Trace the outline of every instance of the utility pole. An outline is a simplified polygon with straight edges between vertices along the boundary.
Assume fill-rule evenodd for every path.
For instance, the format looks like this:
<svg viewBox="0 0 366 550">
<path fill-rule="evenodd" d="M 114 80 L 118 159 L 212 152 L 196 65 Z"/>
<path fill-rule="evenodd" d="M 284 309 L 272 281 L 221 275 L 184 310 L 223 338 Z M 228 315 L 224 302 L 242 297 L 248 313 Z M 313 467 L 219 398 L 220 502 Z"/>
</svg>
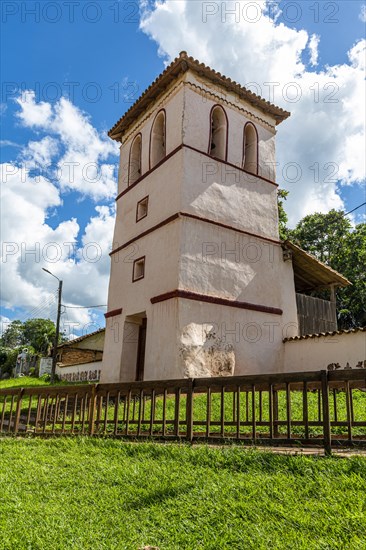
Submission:
<svg viewBox="0 0 366 550">
<path fill-rule="evenodd" d="M 43 270 L 57 279 L 59 283 L 58 286 L 58 305 L 57 310 L 56 329 L 55 338 L 53 348 L 52 362 L 51 375 L 51 385 L 55 380 L 56 371 L 57 355 L 57 348 L 59 339 L 60 325 L 61 309 L 62 289 L 63 281 L 57 277 L 48 270 L 42 267 Z"/>
<path fill-rule="evenodd" d="M 62 289 L 63 281 L 59 279 L 58 294 L 58 306 L 57 313 L 56 328 L 55 341 L 53 351 L 52 363 L 51 378 L 51 385 L 55 380 L 56 371 L 57 355 L 57 348 L 59 340 L 60 323 L 61 309 L 61 305 Z"/>
</svg>

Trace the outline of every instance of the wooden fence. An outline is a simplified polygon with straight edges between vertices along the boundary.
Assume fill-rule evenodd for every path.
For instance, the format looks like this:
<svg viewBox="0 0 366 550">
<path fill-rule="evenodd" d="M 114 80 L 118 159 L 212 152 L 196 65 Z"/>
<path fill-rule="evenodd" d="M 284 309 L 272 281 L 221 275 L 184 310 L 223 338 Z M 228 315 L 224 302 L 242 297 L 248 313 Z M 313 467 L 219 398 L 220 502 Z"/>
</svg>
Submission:
<svg viewBox="0 0 366 550">
<path fill-rule="evenodd" d="M 296 293 L 297 310 L 298 314 L 299 330 L 299 335 L 305 335 L 331 331 L 337 330 L 337 324 L 336 303 L 330 301 L 302 294 Z"/>
<path fill-rule="evenodd" d="M 339 445 L 366 445 L 366 369 L 328 372 L 324 371 L 251 376 L 189 379 L 108 384 L 20 388 L 0 390 L 0 434 L 66 435 L 81 434 L 131 438 L 159 438 L 177 440 L 221 442 L 227 440 L 270 445 L 322 445 L 329 454 L 332 447 Z"/>
</svg>

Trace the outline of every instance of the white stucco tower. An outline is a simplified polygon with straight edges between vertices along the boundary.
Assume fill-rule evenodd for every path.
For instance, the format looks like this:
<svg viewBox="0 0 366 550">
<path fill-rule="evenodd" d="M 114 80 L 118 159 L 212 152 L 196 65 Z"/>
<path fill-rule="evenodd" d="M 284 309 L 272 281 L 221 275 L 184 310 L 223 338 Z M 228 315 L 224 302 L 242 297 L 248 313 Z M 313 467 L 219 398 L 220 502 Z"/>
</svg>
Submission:
<svg viewBox="0 0 366 550">
<path fill-rule="evenodd" d="M 182 52 L 145 92 L 110 131 L 109 136 L 121 143 L 116 220 L 112 253 L 105 346 L 101 382 L 182 378 L 186 376 L 227 375 L 281 371 L 283 362 L 283 337 L 297 334 L 297 315 L 292 262 L 284 257 L 278 233 L 277 188 L 275 170 L 275 144 L 276 126 L 290 115 Z"/>
</svg>

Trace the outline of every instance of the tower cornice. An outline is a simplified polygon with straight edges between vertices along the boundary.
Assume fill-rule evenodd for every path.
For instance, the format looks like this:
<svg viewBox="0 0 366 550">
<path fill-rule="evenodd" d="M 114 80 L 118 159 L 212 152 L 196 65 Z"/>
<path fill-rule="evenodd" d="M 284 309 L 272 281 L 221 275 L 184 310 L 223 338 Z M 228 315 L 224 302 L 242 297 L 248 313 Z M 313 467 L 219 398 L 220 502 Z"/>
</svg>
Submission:
<svg viewBox="0 0 366 550">
<path fill-rule="evenodd" d="M 241 99 L 246 101 L 264 113 L 273 117 L 276 121 L 276 125 L 280 123 L 290 116 L 289 112 L 273 104 L 231 79 L 189 56 L 183 51 L 157 78 L 143 93 L 140 97 L 127 111 L 111 129 L 107 135 L 117 141 L 121 141 L 124 133 L 135 120 L 153 104 L 162 93 L 175 81 L 183 74 L 190 70 L 199 76 L 206 78 L 215 85 L 235 94 Z"/>
</svg>

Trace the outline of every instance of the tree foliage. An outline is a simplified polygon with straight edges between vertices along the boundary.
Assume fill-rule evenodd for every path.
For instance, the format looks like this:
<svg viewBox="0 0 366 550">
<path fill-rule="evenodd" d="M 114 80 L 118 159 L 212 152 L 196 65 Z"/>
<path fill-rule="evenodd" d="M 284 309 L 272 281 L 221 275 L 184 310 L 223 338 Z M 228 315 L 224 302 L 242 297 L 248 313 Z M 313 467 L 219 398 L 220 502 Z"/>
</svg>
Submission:
<svg viewBox="0 0 366 550">
<path fill-rule="evenodd" d="M 23 322 L 16 320 L 12 321 L 8 326 L 0 339 L 0 345 L 6 347 L 13 348 L 32 346 L 37 354 L 43 355 L 47 355 L 54 342 L 56 330 L 54 322 L 48 319 L 34 318 Z M 59 341 L 61 342 L 64 335 L 60 335 Z"/>
<path fill-rule="evenodd" d="M 0 338 L 0 369 L 2 374 L 6 373 L 10 374 L 15 365 L 18 354 L 26 347 L 28 350 L 28 354 L 32 356 L 47 356 L 49 353 L 54 343 L 56 331 L 55 324 L 50 319 L 34 318 L 23 322 L 19 320 L 12 321 L 7 327 Z M 62 332 L 59 336 L 59 344 L 66 340 L 65 336 Z"/>
<path fill-rule="evenodd" d="M 22 345 L 23 331 L 23 323 L 19 320 L 13 320 L 7 327 L 3 333 L 0 339 L 1 346 L 7 347 L 13 349 L 18 347 Z"/>
<path fill-rule="evenodd" d="M 343 275 L 353 284 L 337 290 L 337 304 L 339 328 L 349 328 L 366 325 L 366 223 L 361 223 L 353 227 L 351 221 L 345 216 L 343 211 L 331 210 L 328 214 L 315 213 L 304 217 L 293 230 L 287 230 L 288 238 L 329 266 Z"/>
<path fill-rule="evenodd" d="M 287 227 L 288 217 L 284 207 L 284 202 L 287 198 L 289 192 L 283 189 L 278 189 L 277 196 L 278 211 L 279 227 L 279 235 L 281 240 L 286 240 L 288 237 L 288 231 L 289 231 Z"/>
<path fill-rule="evenodd" d="M 38 319 L 36 318 L 27 320 L 23 325 L 23 333 L 24 343 L 33 347 L 37 353 L 47 355 L 54 343 L 56 331 L 55 325 L 50 319 Z M 62 341 L 61 335 L 58 342 Z"/>
</svg>

